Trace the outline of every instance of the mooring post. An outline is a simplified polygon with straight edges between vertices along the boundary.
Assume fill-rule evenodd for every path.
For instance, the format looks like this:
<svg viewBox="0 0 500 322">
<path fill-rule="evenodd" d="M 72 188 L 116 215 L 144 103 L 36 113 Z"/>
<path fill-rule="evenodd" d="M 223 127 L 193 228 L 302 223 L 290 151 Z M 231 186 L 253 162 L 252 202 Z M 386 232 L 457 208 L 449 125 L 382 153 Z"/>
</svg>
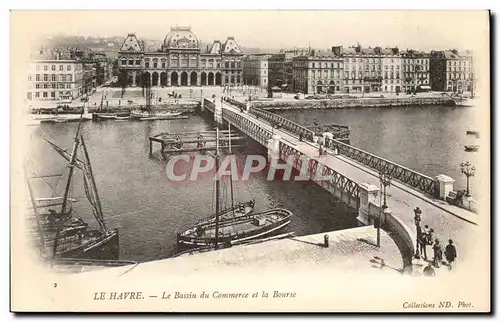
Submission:
<svg viewBox="0 0 500 322">
<path fill-rule="evenodd" d="M 326 233 L 324 236 L 324 247 L 328 248 L 329 246 L 329 237 Z"/>
<path fill-rule="evenodd" d="M 163 140 L 161 143 L 161 153 L 163 160 L 166 160 L 165 151 L 164 153 L 165 147 L 165 143 Z"/>
</svg>

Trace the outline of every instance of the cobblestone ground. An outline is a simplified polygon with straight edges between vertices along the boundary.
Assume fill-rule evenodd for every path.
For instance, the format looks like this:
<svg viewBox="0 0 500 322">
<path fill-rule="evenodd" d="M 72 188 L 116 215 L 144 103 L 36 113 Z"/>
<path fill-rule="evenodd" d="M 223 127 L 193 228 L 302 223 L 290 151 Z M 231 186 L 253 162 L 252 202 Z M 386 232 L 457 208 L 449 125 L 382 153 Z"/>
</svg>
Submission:
<svg viewBox="0 0 500 322">
<path fill-rule="evenodd" d="M 291 273 L 300 269 L 323 271 L 329 269 L 345 273 L 359 273 L 363 272 L 396 275 L 401 275 L 403 265 L 398 247 L 389 235 L 381 230 L 381 247 L 376 247 L 376 229 L 370 226 L 366 226 L 333 232 L 275 240 L 240 246 L 194 255 L 189 255 L 168 259 L 85 273 L 103 276 L 108 276 L 132 278 L 146 276 L 143 274 L 187 274 L 198 272 L 208 273 L 221 272 L 235 272 L 239 270 L 253 270 L 257 274 L 261 272 L 274 272 Z M 324 246 L 324 234 L 329 235 L 329 247 Z"/>
</svg>

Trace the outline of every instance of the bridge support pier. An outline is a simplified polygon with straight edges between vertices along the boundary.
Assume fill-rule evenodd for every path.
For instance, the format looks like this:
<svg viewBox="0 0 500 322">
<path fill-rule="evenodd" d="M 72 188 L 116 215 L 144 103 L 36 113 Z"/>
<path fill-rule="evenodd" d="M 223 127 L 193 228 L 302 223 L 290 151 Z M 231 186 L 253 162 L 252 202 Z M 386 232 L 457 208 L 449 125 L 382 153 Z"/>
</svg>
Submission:
<svg viewBox="0 0 500 322">
<path fill-rule="evenodd" d="M 454 184 L 455 180 L 450 177 L 443 174 L 441 174 L 435 177 L 438 184 L 439 192 L 439 198 L 443 200 L 446 200 L 446 198 L 449 194 L 449 192 L 453 191 L 454 188 Z"/>
<path fill-rule="evenodd" d="M 373 224 L 373 216 L 369 213 L 373 213 L 373 209 L 369 209 L 372 207 L 371 205 L 379 203 L 377 199 L 379 191 L 379 187 L 366 183 L 361 183 L 359 186 L 360 205 L 359 206 L 357 220 L 366 225 L 370 225 Z"/>
</svg>

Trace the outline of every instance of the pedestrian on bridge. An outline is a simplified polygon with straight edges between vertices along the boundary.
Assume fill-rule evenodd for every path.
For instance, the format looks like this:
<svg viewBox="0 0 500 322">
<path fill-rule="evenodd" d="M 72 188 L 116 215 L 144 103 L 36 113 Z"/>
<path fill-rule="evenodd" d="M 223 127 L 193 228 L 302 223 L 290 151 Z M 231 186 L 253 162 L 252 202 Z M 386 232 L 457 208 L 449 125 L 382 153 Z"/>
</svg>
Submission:
<svg viewBox="0 0 500 322">
<path fill-rule="evenodd" d="M 426 252 L 427 245 L 432 245 L 432 237 L 433 229 L 429 229 L 428 225 L 425 225 L 423 229 L 418 226 L 417 237 L 418 241 L 418 245 L 421 256 L 426 260 L 428 259 L 427 254 L 427 250 Z"/>
<path fill-rule="evenodd" d="M 452 269 L 452 265 L 456 258 L 457 257 L 455 245 L 454 247 L 452 239 L 449 239 L 449 244 L 446 246 L 445 251 L 445 256 L 448 263 L 448 269 L 450 270 Z"/>
<path fill-rule="evenodd" d="M 433 263 L 436 268 L 440 268 L 439 264 L 442 260 L 442 248 L 440 244 L 438 239 L 436 239 L 434 244 L 433 247 L 434 255 L 433 259 Z"/>
<path fill-rule="evenodd" d="M 299 141 L 302 142 L 303 138 L 303 136 L 302 131 L 299 135 Z"/>
</svg>

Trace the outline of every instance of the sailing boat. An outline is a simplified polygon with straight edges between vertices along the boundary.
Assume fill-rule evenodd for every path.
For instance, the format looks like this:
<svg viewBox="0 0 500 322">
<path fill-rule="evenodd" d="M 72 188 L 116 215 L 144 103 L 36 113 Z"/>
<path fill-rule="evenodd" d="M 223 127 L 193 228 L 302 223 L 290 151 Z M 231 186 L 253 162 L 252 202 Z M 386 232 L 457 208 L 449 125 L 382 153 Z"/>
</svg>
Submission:
<svg viewBox="0 0 500 322">
<path fill-rule="evenodd" d="M 253 197 L 250 201 L 234 203 L 234 193 L 233 180 L 229 180 L 230 184 L 231 205 L 228 209 L 224 209 L 220 211 L 219 218 L 222 221 L 228 219 L 246 215 L 249 215 L 253 213 L 255 206 L 255 200 Z M 197 226 L 210 223 L 215 223 L 216 217 L 215 215 L 208 217 L 200 220 L 194 225 Z M 231 156 L 231 137 L 228 138 L 229 149 L 229 153 Z M 230 137 L 231 135 L 231 125 L 229 123 L 228 131 Z"/>
<path fill-rule="evenodd" d="M 258 213 L 241 214 L 237 216 L 230 216 L 226 213 L 222 213 L 223 217 L 221 219 L 220 202 L 220 178 L 216 177 L 215 188 L 216 193 L 215 202 L 215 220 L 206 220 L 178 234 L 177 238 L 178 246 L 195 247 L 212 247 L 217 250 L 220 247 L 229 247 L 234 244 L 238 244 L 255 239 L 264 237 L 276 232 L 285 227 L 291 222 L 292 213 L 288 210 L 280 208 L 273 209 Z M 217 129 L 216 143 L 215 166 L 216 173 L 218 175 L 220 154 L 219 153 L 219 130 Z"/>
<path fill-rule="evenodd" d="M 149 84 L 147 84 L 145 93 L 146 97 L 146 111 L 130 111 L 130 119 L 137 119 L 142 121 L 153 120 L 163 120 L 174 119 L 181 116 L 182 112 L 157 112 L 154 107 L 151 103 L 151 99 L 153 95 L 151 92 L 151 88 Z"/>
<path fill-rule="evenodd" d="M 28 177 L 28 187 L 33 210 L 37 233 L 34 239 L 40 245 L 42 256 L 56 258 L 71 258 L 115 260 L 119 258 L 119 235 L 117 229 L 108 229 L 105 222 L 99 197 L 88 153 L 83 136 L 80 135 L 81 121 L 79 122 L 71 153 L 67 152 L 48 140 L 47 141 L 68 163 L 69 173 L 66 181 L 64 195 L 56 198 L 34 198 L 32 188 Z M 91 229 L 83 219 L 74 217 L 72 205 L 74 199 L 70 198 L 70 194 L 76 168 L 82 171 L 85 192 L 92 208 L 93 214 L 99 226 L 99 229 Z M 77 157 L 79 147 L 82 151 L 82 157 Z M 52 207 L 62 205 L 59 212 Z M 62 202 L 51 202 L 59 200 Z M 44 202 L 52 201 L 48 204 Z"/>
</svg>

